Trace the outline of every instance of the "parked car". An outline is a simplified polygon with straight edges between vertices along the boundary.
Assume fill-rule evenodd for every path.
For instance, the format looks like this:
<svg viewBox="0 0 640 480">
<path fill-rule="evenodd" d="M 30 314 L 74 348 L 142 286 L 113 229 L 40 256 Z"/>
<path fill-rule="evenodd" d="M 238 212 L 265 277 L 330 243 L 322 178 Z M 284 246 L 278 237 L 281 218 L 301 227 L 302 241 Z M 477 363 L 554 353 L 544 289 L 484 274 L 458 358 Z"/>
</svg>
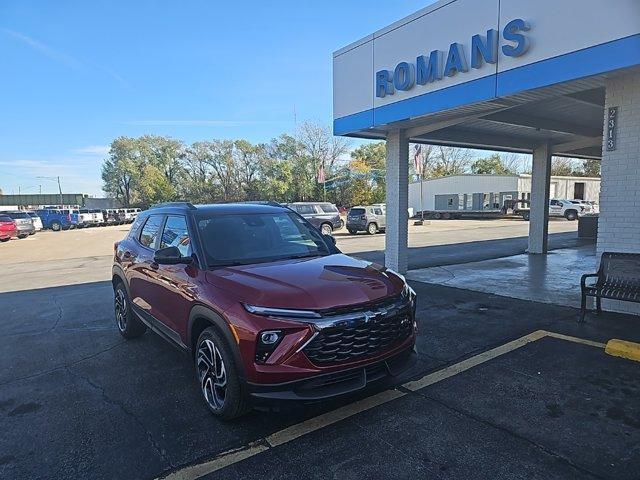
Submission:
<svg viewBox="0 0 640 480">
<path fill-rule="evenodd" d="M 90 209 L 89 211 L 92 215 L 93 224 L 96 226 L 103 226 L 105 225 L 105 221 L 104 216 L 101 209 Z"/>
<path fill-rule="evenodd" d="M 18 230 L 15 221 L 8 215 L 0 212 L 0 241 L 5 242 L 13 238 L 18 238 Z"/>
<path fill-rule="evenodd" d="M 329 235 L 334 231 L 343 227 L 343 222 L 341 218 L 337 207 L 333 204 L 326 202 L 296 202 L 285 205 L 289 208 L 303 217 L 315 227 L 320 230 L 322 234 Z"/>
<path fill-rule="evenodd" d="M 8 216 L 13 219 L 16 225 L 17 231 L 17 237 L 20 239 L 26 238 L 30 235 L 34 235 L 36 231 L 34 224 L 30 216 L 26 212 L 22 211 L 6 211 L 1 213 Z"/>
<path fill-rule="evenodd" d="M 116 210 L 114 209 L 105 209 L 101 211 L 105 222 L 105 225 L 116 225 L 120 223 L 119 217 Z"/>
<path fill-rule="evenodd" d="M 375 204 L 377 205 L 365 206 L 357 206 L 350 209 L 347 215 L 346 227 L 350 234 L 355 234 L 361 231 L 365 231 L 369 234 L 373 235 L 379 231 L 384 231 L 386 227 L 386 206 L 383 204 Z"/>
<path fill-rule="evenodd" d="M 53 230 L 54 231 L 66 230 L 70 228 L 72 224 L 72 216 L 69 210 L 53 209 L 48 208 L 46 209 L 42 209 L 36 210 L 36 214 L 41 218 L 44 228 Z"/>
<path fill-rule="evenodd" d="M 36 231 L 40 231 L 43 230 L 43 225 L 42 221 L 38 215 L 35 212 L 31 211 L 26 211 L 25 213 L 31 217 L 33 223 L 36 230 Z"/>
<path fill-rule="evenodd" d="M 551 199 L 549 203 L 549 217 L 563 217 L 570 221 L 574 221 L 585 212 L 584 206 L 575 204 L 568 200 Z M 522 216 L 525 221 L 530 221 L 530 202 L 526 200 L 518 200 L 518 206 L 513 210 L 514 214 Z"/>
<path fill-rule="evenodd" d="M 598 204 L 594 201 L 582 200 L 571 200 L 571 203 L 582 206 L 584 209 L 582 213 L 588 214 L 594 214 L 599 213 L 599 208 Z"/>
<path fill-rule="evenodd" d="M 72 212 L 77 213 L 78 217 L 78 222 L 77 227 L 80 228 L 94 226 L 93 216 L 89 210 L 90 209 L 79 209 Z"/>
<path fill-rule="evenodd" d="M 203 399 L 212 413 L 227 420 L 241 415 L 255 402 L 291 400 L 317 401 L 361 390 L 369 383 L 398 374 L 415 360 L 414 346 L 417 327 L 415 317 L 416 295 L 403 277 L 384 267 L 343 255 L 336 247 L 333 237 L 322 234 L 307 221 L 287 208 L 276 204 L 230 204 L 195 206 L 183 203 L 159 206 L 141 213 L 126 238 L 115 244 L 113 275 L 115 318 L 120 334 L 127 339 L 140 336 L 148 328 L 191 354 Z"/>
</svg>

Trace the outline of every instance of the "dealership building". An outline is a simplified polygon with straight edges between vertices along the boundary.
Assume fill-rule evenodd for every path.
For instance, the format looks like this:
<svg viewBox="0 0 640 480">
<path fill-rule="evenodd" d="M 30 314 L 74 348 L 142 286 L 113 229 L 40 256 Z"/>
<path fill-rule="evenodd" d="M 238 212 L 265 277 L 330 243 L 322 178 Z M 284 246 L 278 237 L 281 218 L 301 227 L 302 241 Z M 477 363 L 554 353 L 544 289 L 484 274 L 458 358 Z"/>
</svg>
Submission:
<svg viewBox="0 0 640 480">
<path fill-rule="evenodd" d="M 407 211 L 409 204 L 409 142 L 532 154 L 531 195 L 531 219 L 529 227 L 529 254 L 547 253 L 548 205 L 551 195 L 551 155 L 601 160 L 601 183 L 597 251 L 640 252 L 640 0 L 442 0 L 334 52 L 334 134 L 387 141 L 387 196 L 386 265 L 401 272 L 407 271 Z"/>
<path fill-rule="evenodd" d="M 418 212 L 423 210 L 431 212 L 452 211 L 462 212 L 499 211 L 511 200 L 525 200 L 527 205 L 531 198 L 531 192 L 532 178 L 530 174 L 508 175 L 459 174 L 447 176 L 409 183 L 408 198 L 409 211 Z M 564 176 L 550 176 L 549 197 L 553 199 L 584 200 L 598 202 L 600 193 L 600 178 Z"/>
</svg>

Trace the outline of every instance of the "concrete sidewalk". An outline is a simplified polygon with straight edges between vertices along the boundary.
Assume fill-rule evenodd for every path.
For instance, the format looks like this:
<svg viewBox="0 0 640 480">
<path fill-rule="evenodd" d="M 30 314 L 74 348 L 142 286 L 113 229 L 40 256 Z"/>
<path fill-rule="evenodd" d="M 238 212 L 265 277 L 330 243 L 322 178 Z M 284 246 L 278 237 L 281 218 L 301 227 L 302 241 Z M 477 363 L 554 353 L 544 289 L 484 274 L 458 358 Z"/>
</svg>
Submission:
<svg viewBox="0 0 640 480">
<path fill-rule="evenodd" d="M 580 278 L 582 274 L 596 272 L 596 261 L 595 244 L 555 250 L 545 255 L 535 255 L 523 254 L 468 263 L 411 270 L 407 275 L 409 279 L 417 281 L 448 286 L 526 300 L 576 307 L 580 307 Z"/>
</svg>

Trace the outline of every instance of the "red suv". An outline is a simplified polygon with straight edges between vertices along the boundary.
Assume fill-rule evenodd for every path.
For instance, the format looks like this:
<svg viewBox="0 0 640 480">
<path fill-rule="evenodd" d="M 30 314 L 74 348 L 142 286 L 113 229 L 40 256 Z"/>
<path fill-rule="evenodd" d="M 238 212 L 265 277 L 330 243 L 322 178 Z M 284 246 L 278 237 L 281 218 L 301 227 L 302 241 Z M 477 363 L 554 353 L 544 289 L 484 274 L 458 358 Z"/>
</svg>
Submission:
<svg viewBox="0 0 640 480">
<path fill-rule="evenodd" d="M 126 238 L 116 244 L 112 278 L 115 295 L 115 314 L 119 331 L 126 338 L 139 337 L 148 328 L 191 354 L 194 360 L 196 377 L 206 404 L 213 413 L 225 419 L 240 416 L 255 402 L 291 400 L 316 401 L 364 389 L 370 382 L 400 373 L 415 361 L 415 293 L 401 276 L 381 266 L 342 255 L 332 237 L 323 235 L 298 214 L 278 204 L 229 204 L 194 206 L 188 203 L 172 203 L 157 206 L 140 214 Z"/>
</svg>

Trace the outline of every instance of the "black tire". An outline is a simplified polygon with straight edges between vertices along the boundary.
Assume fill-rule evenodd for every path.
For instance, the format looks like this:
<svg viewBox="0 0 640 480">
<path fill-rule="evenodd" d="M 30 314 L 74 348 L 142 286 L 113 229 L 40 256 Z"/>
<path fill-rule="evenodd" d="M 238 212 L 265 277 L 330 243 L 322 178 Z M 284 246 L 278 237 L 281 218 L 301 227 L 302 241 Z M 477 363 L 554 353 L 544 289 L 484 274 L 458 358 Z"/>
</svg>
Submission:
<svg viewBox="0 0 640 480">
<path fill-rule="evenodd" d="M 442 217 L 441 213 L 437 212 L 433 214 L 433 218 L 437 220 L 440 220 Z"/>
<path fill-rule="evenodd" d="M 367 225 L 367 230 L 366 230 L 369 235 L 373 235 L 377 233 L 378 231 L 378 227 L 376 223 L 372 222 Z"/>
<path fill-rule="evenodd" d="M 140 321 L 131 310 L 131 303 L 125 287 L 122 282 L 118 282 L 114 289 L 114 310 L 116 322 L 118 330 L 123 337 L 127 339 L 131 339 L 136 338 L 144 334 L 147 328 L 145 324 Z"/>
<path fill-rule="evenodd" d="M 523 220 L 525 221 L 529 221 L 530 219 L 530 212 L 523 212 L 522 215 Z"/>
<path fill-rule="evenodd" d="M 29 235 L 27 234 L 25 235 L 18 235 L 18 239 L 24 239 L 28 237 Z"/>
<path fill-rule="evenodd" d="M 209 410 L 218 417 L 228 421 L 242 416 L 251 409 L 242 383 L 238 374 L 239 369 L 235 362 L 234 356 L 227 342 L 215 327 L 208 327 L 201 334 L 197 341 L 194 361 L 196 378 L 203 399 Z M 216 381 L 222 383 L 222 376 L 224 376 L 224 386 L 215 383 Z"/>
<path fill-rule="evenodd" d="M 324 235 L 331 235 L 333 231 L 333 228 L 331 224 L 327 223 L 323 223 L 320 227 L 320 232 Z"/>
<path fill-rule="evenodd" d="M 565 212 L 565 218 L 569 221 L 574 221 L 578 218 L 578 214 L 577 211 L 573 210 L 569 210 Z"/>
<path fill-rule="evenodd" d="M 442 217 L 442 218 L 446 220 L 450 220 L 451 218 L 452 217 L 450 213 L 444 213 Z"/>
<path fill-rule="evenodd" d="M 348 229 L 348 233 L 352 235 L 356 235 L 357 234 L 357 230 L 352 229 Z"/>
<path fill-rule="evenodd" d="M 53 221 L 50 226 L 51 230 L 57 232 L 61 230 L 62 229 L 62 225 L 57 221 Z"/>
</svg>

